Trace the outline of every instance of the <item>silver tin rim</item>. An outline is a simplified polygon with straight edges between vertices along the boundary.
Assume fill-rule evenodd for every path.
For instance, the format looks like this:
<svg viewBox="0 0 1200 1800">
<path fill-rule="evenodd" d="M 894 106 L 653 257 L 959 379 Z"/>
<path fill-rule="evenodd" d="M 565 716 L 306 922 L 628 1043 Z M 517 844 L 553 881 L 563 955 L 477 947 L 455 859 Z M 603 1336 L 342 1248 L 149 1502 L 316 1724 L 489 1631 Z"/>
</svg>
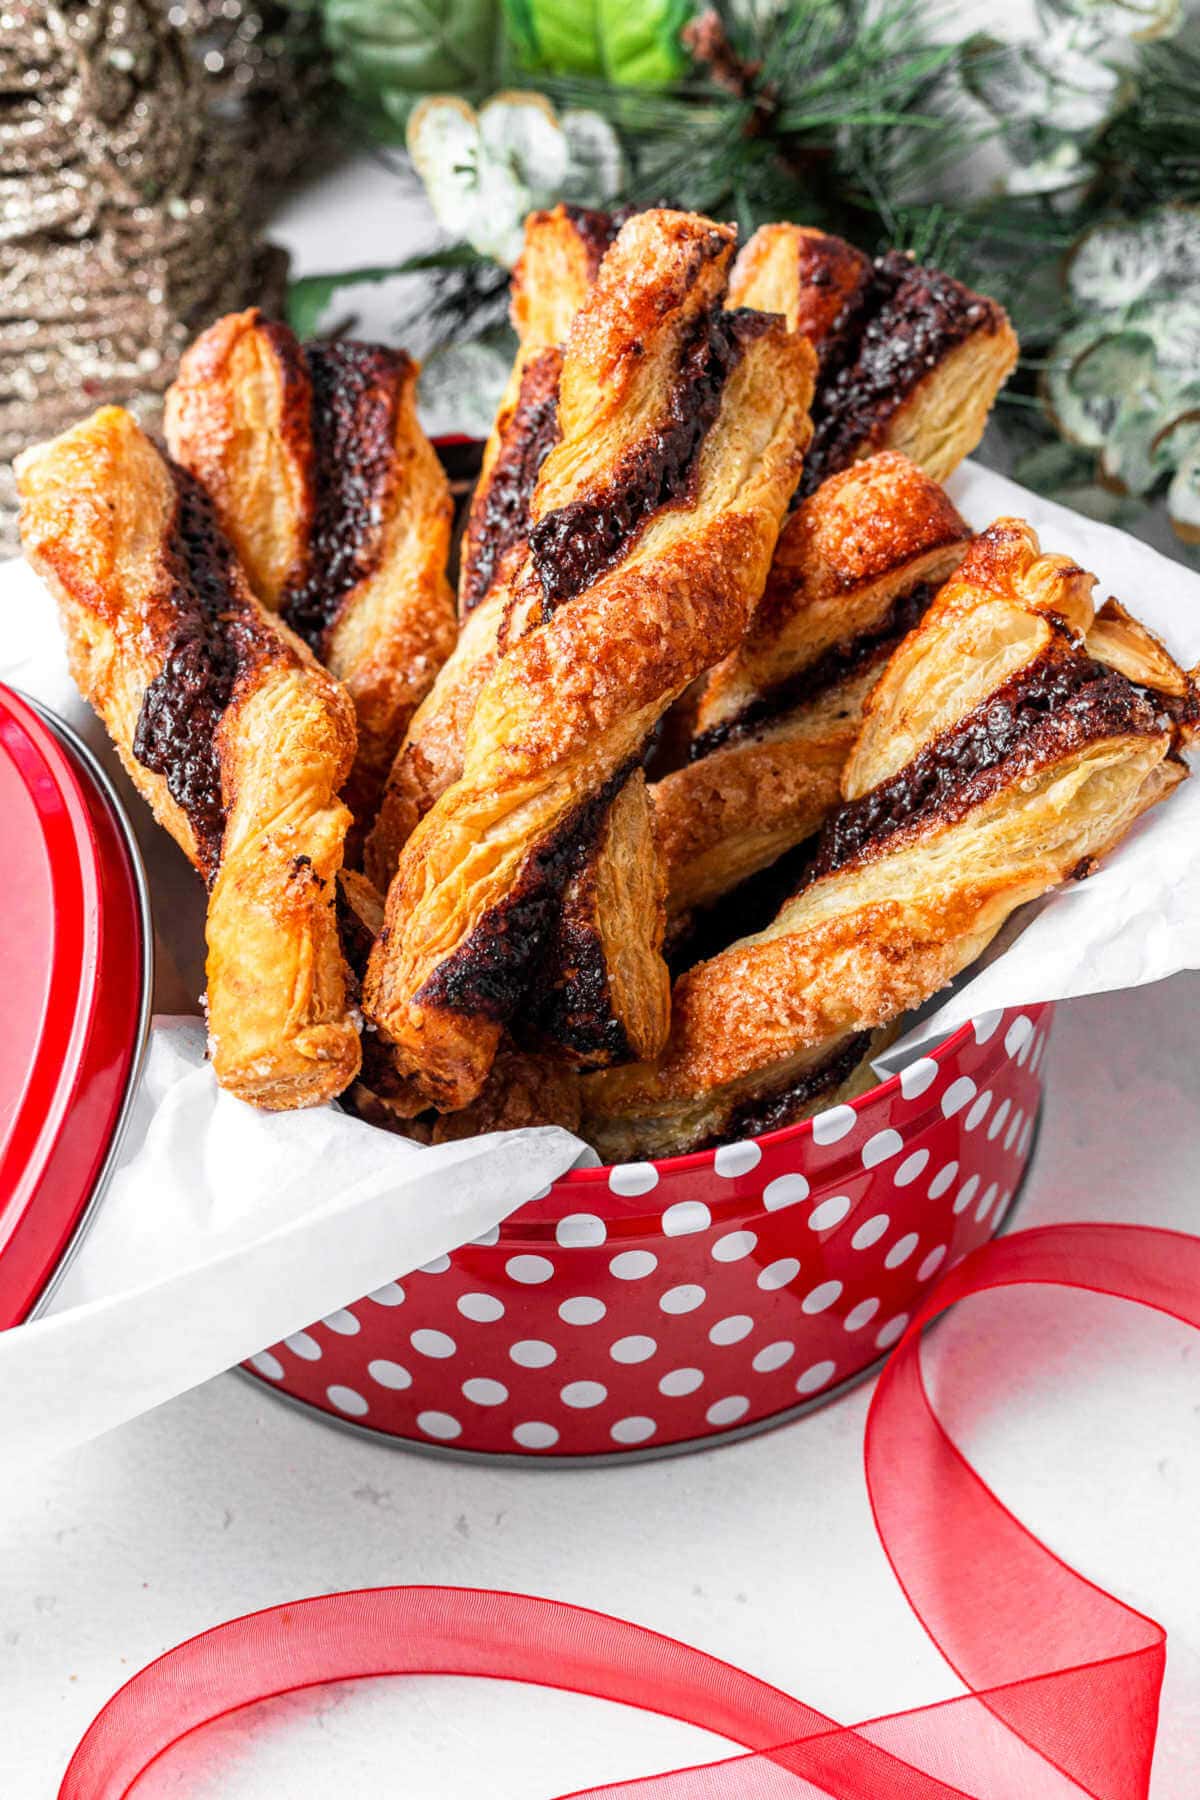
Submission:
<svg viewBox="0 0 1200 1800">
<path fill-rule="evenodd" d="M 155 958 L 153 924 L 149 886 L 143 859 L 126 808 L 113 783 L 91 749 L 71 726 L 27 692 L 14 689 L 85 770 L 107 803 L 123 839 L 129 857 L 142 927 L 141 986 L 134 1050 L 118 1118 L 90 1194 L 58 1262 L 25 1319 L 29 1323 L 45 1314 L 96 1216 L 113 1175 L 128 1126 L 145 1061 L 152 1011 Z"/>
<path fill-rule="evenodd" d="M 272 1380 L 240 1364 L 230 1371 L 291 1409 L 316 1422 L 400 1452 L 477 1467 L 560 1470 L 612 1468 L 703 1453 L 779 1429 L 838 1400 L 879 1373 L 891 1353 L 885 1352 L 865 1367 L 814 1397 L 750 1423 L 669 1444 L 617 1451 L 558 1455 L 457 1449 L 391 1433 L 334 1414 L 277 1386 Z M 1043 1114 L 1045 1086 L 1044 1081 L 1032 1140 L 1021 1178 L 1005 1211 L 988 1242 L 1006 1233 L 1022 1198 L 1037 1153 Z"/>
</svg>

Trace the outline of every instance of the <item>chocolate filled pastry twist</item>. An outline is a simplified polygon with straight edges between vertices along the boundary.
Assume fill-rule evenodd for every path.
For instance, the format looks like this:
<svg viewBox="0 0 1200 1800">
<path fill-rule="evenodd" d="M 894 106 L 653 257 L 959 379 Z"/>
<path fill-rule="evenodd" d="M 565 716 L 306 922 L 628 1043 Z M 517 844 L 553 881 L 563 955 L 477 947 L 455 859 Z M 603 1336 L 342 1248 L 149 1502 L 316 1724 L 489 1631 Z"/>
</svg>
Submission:
<svg viewBox="0 0 1200 1800">
<path fill-rule="evenodd" d="M 440 797 L 404 847 L 364 990 L 365 1011 L 390 1042 L 416 1098 L 453 1111 L 480 1092 L 505 1025 L 517 1014 L 569 883 L 593 846 L 609 807 L 635 770 L 659 717 L 697 674 L 738 642 L 761 588 L 803 451 L 813 358 L 807 342 L 775 320 L 722 307 L 734 233 L 694 215 L 650 210 L 624 225 L 569 333 L 559 388 L 559 439 L 538 476 L 527 560 L 512 589 L 501 636 L 502 654 L 481 692 L 469 727 L 462 777 Z"/>
<path fill-rule="evenodd" d="M 914 626 L 965 552 L 970 532 L 939 485 L 899 452 L 882 452 L 830 478 L 794 512 L 780 536 L 764 595 L 740 644 L 706 678 L 692 708 L 690 761 L 653 786 L 660 841 L 668 874 L 668 908 L 674 918 L 712 903 L 815 832 L 839 800 L 841 772 L 858 733 L 865 700 L 897 643 Z"/>
<path fill-rule="evenodd" d="M 349 814 L 337 796 L 355 757 L 355 724 L 351 701 L 304 643 L 259 604 L 199 482 L 165 458 L 124 410 L 108 406 L 65 434 L 24 454 L 17 464 L 23 547 L 56 596 L 75 683 L 103 720 L 133 782 L 207 882 L 208 1015 L 212 1060 L 218 1080 L 239 1097 L 271 1111 L 321 1103 L 341 1092 L 359 1070 L 359 1036 L 351 1015 L 333 902 Z"/>
<path fill-rule="evenodd" d="M 936 269 L 921 266 L 905 253 L 890 250 L 873 261 L 837 237 L 789 223 L 761 227 L 741 251 L 731 279 L 731 303 L 784 314 L 790 326 L 808 336 L 819 354 L 819 373 L 813 406 L 814 435 L 802 478 L 802 493 L 812 493 L 827 476 L 884 447 L 903 451 L 937 480 L 945 480 L 980 441 L 994 397 L 1017 362 L 1018 343 L 1003 308 Z"/>
<path fill-rule="evenodd" d="M 204 484 L 259 600 L 300 635 L 350 692 L 357 715 L 358 749 L 345 796 L 361 835 L 377 808 L 387 772 L 412 715 L 455 644 L 454 604 L 446 577 L 453 509 L 445 474 L 416 417 L 417 364 L 401 350 L 346 340 L 301 344 L 289 328 L 252 309 L 217 320 L 185 353 L 164 409 L 169 453 Z"/>
<path fill-rule="evenodd" d="M 458 643 L 411 722 L 391 770 L 364 856 L 366 870 L 380 890 L 386 890 L 404 843 L 437 798 L 460 775 L 467 727 L 480 691 L 495 662 L 508 585 L 526 552 L 532 497 L 541 466 L 558 437 L 558 400 L 562 342 L 619 226 L 621 216 L 561 204 L 551 211 L 531 213 L 526 221 L 523 253 L 514 271 L 510 312 L 520 346 L 484 452 L 461 547 L 458 601 L 460 632 Z"/>
<path fill-rule="evenodd" d="M 845 802 L 826 823 L 809 876 L 767 929 L 689 971 L 674 985 L 671 1039 L 658 1062 L 593 1075 L 585 1083 L 585 1133 L 608 1161 L 676 1153 L 806 1115 L 829 1102 L 880 1028 L 927 999 L 977 958 L 1012 912 L 1065 879 L 1086 875 L 1143 812 L 1185 777 L 1172 710 L 1191 713 L 1195 699 L 1182 672 L 1169 665 L 1176 700 L 1164 698 L 1161 647 L 1108 618 L 1107 637 L 1120 636 L 1123 671 L 1089 654 L 1093 579 L 1065 558 L 1041 554 L 1034 531 L 1019 520 L 1001 520 L 976 540 L 916 630 L 900 644 L 866 706 L 863 727 L 844 778 Z"/>
</svg>

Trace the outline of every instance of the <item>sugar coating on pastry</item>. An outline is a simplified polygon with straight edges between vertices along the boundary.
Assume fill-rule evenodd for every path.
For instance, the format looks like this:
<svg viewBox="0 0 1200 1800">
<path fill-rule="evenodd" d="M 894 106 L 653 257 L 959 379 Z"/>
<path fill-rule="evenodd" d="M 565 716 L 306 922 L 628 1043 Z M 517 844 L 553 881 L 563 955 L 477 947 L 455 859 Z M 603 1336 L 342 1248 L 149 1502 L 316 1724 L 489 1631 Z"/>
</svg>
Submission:
<svg viewBox="0 0 1200 1800">
<path fill-rule="evenodd" d="M 355 755 L 355 726 L 350 700 L 298 637 L 260 606 L 200 484 L 167 461 L 124 410 L 112 406 L 19 459 L 23 544 L 56 596 L 75 682 L 105 723 L 130 778 L 208 882 L 208 1008 L 211 1053 L 218 1080 L 238 1096 L 271 1110 L 320 1103 L 342 1091 L 359 1067 L 359 1046 L 337 934 L 333 897 L 349 815 L 337 796 Z"/>
</svg>

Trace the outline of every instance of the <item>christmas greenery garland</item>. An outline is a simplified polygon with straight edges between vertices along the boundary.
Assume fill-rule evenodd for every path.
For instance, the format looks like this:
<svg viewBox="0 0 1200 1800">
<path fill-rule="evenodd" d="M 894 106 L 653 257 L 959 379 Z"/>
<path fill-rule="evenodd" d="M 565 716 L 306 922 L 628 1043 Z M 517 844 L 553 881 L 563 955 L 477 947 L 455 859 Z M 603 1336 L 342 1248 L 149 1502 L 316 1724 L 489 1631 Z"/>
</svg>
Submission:
<svg viewBox="0 0 1200 1800">
<path fill-rule="evenodd" d="M 1162 489 L 1178 536 L 1200 544 L 1200 16 L 1188 0 L 1036 0 L 1036 32 L 1013 44 L 978 35 L 956 42 L 921 0 L 734 0 L 700 8 L 683 0 L 439 0 L 304 0 L 318 8 L 351 116 L 379 144 L 406 145 L 452 247 L 419 263 L 433 277 L 435 336 L 485 353 L 502 317 L 505 266 L 515 258 L 524 211 L 563 198 L 600 204 L 662 200 L 736 219 L 744 231 L 781 216 L 819 225 L 874 249 L 895 242 L 998 294 L 1023 335 L 1024 361 L 1002 412 L 1004 434 L 1019 476 L 1092 511 L 1124 519 Z M 292 309 L 309 327 L 353 278 L 296 284 Z"/>
</svg>

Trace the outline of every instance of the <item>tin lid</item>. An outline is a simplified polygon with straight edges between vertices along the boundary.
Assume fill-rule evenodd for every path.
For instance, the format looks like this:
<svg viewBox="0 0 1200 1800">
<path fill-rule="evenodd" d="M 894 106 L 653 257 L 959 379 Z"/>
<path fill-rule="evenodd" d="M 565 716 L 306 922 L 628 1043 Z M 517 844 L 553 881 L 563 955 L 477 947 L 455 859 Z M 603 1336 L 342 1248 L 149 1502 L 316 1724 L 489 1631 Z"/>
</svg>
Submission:
<svg viewBox="0 0 1200 1800">
<path fill-rule="evenodd" d="M 29 1317 L 64 1264 L 106 1176 L 137 1071 L 149 1007 L 150 938 L 143 875 L 119 802 L 84 746 L 59 721 L 0 684 L 0 820 L 3 824 L 4 929 L 0 934 L 0 1329 Z"/>
</svg>

